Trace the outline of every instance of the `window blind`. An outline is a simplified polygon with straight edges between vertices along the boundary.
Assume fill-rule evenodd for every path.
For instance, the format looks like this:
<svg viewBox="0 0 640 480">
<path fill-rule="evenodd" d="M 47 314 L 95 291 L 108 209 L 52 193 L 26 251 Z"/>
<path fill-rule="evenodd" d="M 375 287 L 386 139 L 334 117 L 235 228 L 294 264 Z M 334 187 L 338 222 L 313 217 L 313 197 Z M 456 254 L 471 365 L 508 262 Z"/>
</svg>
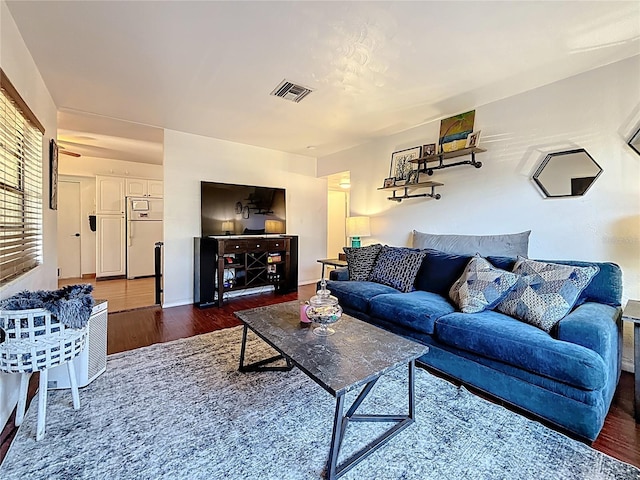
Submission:
<svg viewBox="0 0 640 480">
<path fill-rule="evenodd" d="M 16 100 L 12 86 L 7 87 L 6 77 L 3 76 L 0 91 L 0 286 L 42 263 L 42 131 L 30 121 L 31 112 L 25 113 L 22 99 Z"/>
</svg>

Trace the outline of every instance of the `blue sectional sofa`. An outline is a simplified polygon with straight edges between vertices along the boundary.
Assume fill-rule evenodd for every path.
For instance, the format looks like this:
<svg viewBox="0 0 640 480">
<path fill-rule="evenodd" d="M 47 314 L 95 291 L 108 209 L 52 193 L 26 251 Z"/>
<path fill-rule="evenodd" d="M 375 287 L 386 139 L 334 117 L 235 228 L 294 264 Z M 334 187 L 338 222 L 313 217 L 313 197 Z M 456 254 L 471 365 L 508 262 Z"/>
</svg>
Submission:
<svg viewBox="0 0 640 480">
<path fill-rule="evenodd" d="M 622 272 L 616 264 L 574 261 L 551 261 L 559 264 L 577 266 L 598 266 L 598 272 L 581 293 L 574 308 L 548 333 L 532 325 L 494 310 L 485 310 L 479 313 L 462 313 L 448 297 L 449 288 L 460 277 L 472 256 L 454 255 L 428 249 L 415 279 L 413 291 L 403 293 L 387 285 L 370 281 L 350 281 L 347 268 L 332 271 L 327 286 L 338 299 L 345 312 L 355 317 L 430 346 L 429 353 L 420 358 L 420 362 L 433 369 L 535 415 L 582 440 L 594 441 L 601 430 L 620 376 L 622 341 L 620 322 L 621 312 Z M 492 264 L 510 272 L 517 259 L 505 257 L 486 257 Z"/>
</svg>

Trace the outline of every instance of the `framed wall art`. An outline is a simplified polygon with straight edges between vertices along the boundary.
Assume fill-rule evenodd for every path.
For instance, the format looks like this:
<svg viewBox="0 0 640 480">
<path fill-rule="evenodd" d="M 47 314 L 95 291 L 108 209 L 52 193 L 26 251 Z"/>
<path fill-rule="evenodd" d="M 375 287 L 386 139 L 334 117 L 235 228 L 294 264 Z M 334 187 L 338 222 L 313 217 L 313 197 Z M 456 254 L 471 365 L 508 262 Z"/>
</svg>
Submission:
<svg viewBox="0 0 640 480">
<path fill-rule="evenodd" d="M 389 178 L 385 178 L 383 184 L 383 188 L 393 187 L 395 184 L 395 178 L 393 177 L 387 177 Z"/>
<path fill-rule="evenodd" d="M 436 154 L 436 144 L 434 143 L 430 143 L 432 144 L 427 144 L 423 145 L 422 156 L 432 156 Z"/>
<path fill-rule="evenodd" d="M 390 171 L 389 177 L 394 177 L 396 180 L 396 185 L 398 185 L 400 181 L 406 181 L 408 178 L 410 173 L 414 168 L 410 160 L 421 158 L 422 148 L 419 146 L 399 151 L 393 153 L 391 158 Z"/>
<path fill-rule="evenodd" d="M 466 141 L 465 148 L 474 148 L 478 146 L 481 132 L 481 130 L 480 130 L 473 132 L 468 135 Z"/>
<path fill-rule="evenodd" d="M 467 112 L 444 119 L 441 122 L 439 138 L 438 142 L 440 153 L 458 150 L 465 147 L 468 136 L 474 131 L 475 110 Z"/>
<path fill-rule="evenodd" d="M 58 147 L 54 139 L 50 139 L 50 202 L 50 209 L 57 210 L 58 196 Z"/>
</svg>

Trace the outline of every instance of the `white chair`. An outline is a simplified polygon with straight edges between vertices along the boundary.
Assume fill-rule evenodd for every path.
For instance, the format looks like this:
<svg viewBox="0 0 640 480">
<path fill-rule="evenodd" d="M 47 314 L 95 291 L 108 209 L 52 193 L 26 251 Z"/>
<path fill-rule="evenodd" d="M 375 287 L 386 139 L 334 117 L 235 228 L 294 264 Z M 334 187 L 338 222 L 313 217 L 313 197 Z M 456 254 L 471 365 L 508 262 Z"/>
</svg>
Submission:
<svg viewBox="0 0 640 480">
<path fill-rule="evenodd" d="M 29 310 L 0 310 L 0 329 L 4 331 L 5 339 L 0 345 L 0 371 L 11 373 L 22 373 L 15 425 L 19 426 L 23 422 L 26 407 L 27 389 L 31 374 L 36 371 L 40 371 L 38 401 L 38 418 L 36 439 L 41 441 L 45 432 L 48 373 L 49 368 L 66 363 L 71 386 L 74 410 L 80 408 L 79 396 L 75 371 L 72 360 L 83 350 L 87 334 L 87 328 L 79 329 L 68 329 L 46 309 L 31 309 Z"/>
</svg>

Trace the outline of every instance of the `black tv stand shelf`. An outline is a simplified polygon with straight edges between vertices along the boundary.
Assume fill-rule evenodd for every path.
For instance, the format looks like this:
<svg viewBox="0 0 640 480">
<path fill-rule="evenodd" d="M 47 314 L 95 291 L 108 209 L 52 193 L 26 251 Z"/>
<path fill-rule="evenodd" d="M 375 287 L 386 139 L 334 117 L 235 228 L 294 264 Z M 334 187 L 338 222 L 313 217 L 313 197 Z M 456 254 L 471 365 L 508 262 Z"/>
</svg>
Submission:
<svg viewBox="0 0 640 480">
<path fill-rule="evenodd" d="M 475 155 L 478 153 L 486 152 L 486 150 L 478 147 L 471 147 L 449 152 L 445 152 L 438 154 L 431 155 L 410 160 L 411 163 L 417 163 L 419 172 L 429 175 L 433 175 L 434 171 L 440 169 L 463 165 L 471 165 L 477 168 L 481 168 L 482 163 L 476 160 Z M 470 155 L 470 160 L 464 160 L 451 163 L 445 163 L 445 160 L 462 157 L 462 156 Z M 436 165 L 428 165 L 434 163 Z"/>
<path fill-rule="evenodd" d="M 297 292 L 298 274 L 298 237 L 287 235 L 271 236 L 228 236 L 198 237 L 194 238 L 194 304 L 201 308 L 213 306 L 222 307 L 226 292 L 272 285 L 277 293 Z"/>
</svg>

